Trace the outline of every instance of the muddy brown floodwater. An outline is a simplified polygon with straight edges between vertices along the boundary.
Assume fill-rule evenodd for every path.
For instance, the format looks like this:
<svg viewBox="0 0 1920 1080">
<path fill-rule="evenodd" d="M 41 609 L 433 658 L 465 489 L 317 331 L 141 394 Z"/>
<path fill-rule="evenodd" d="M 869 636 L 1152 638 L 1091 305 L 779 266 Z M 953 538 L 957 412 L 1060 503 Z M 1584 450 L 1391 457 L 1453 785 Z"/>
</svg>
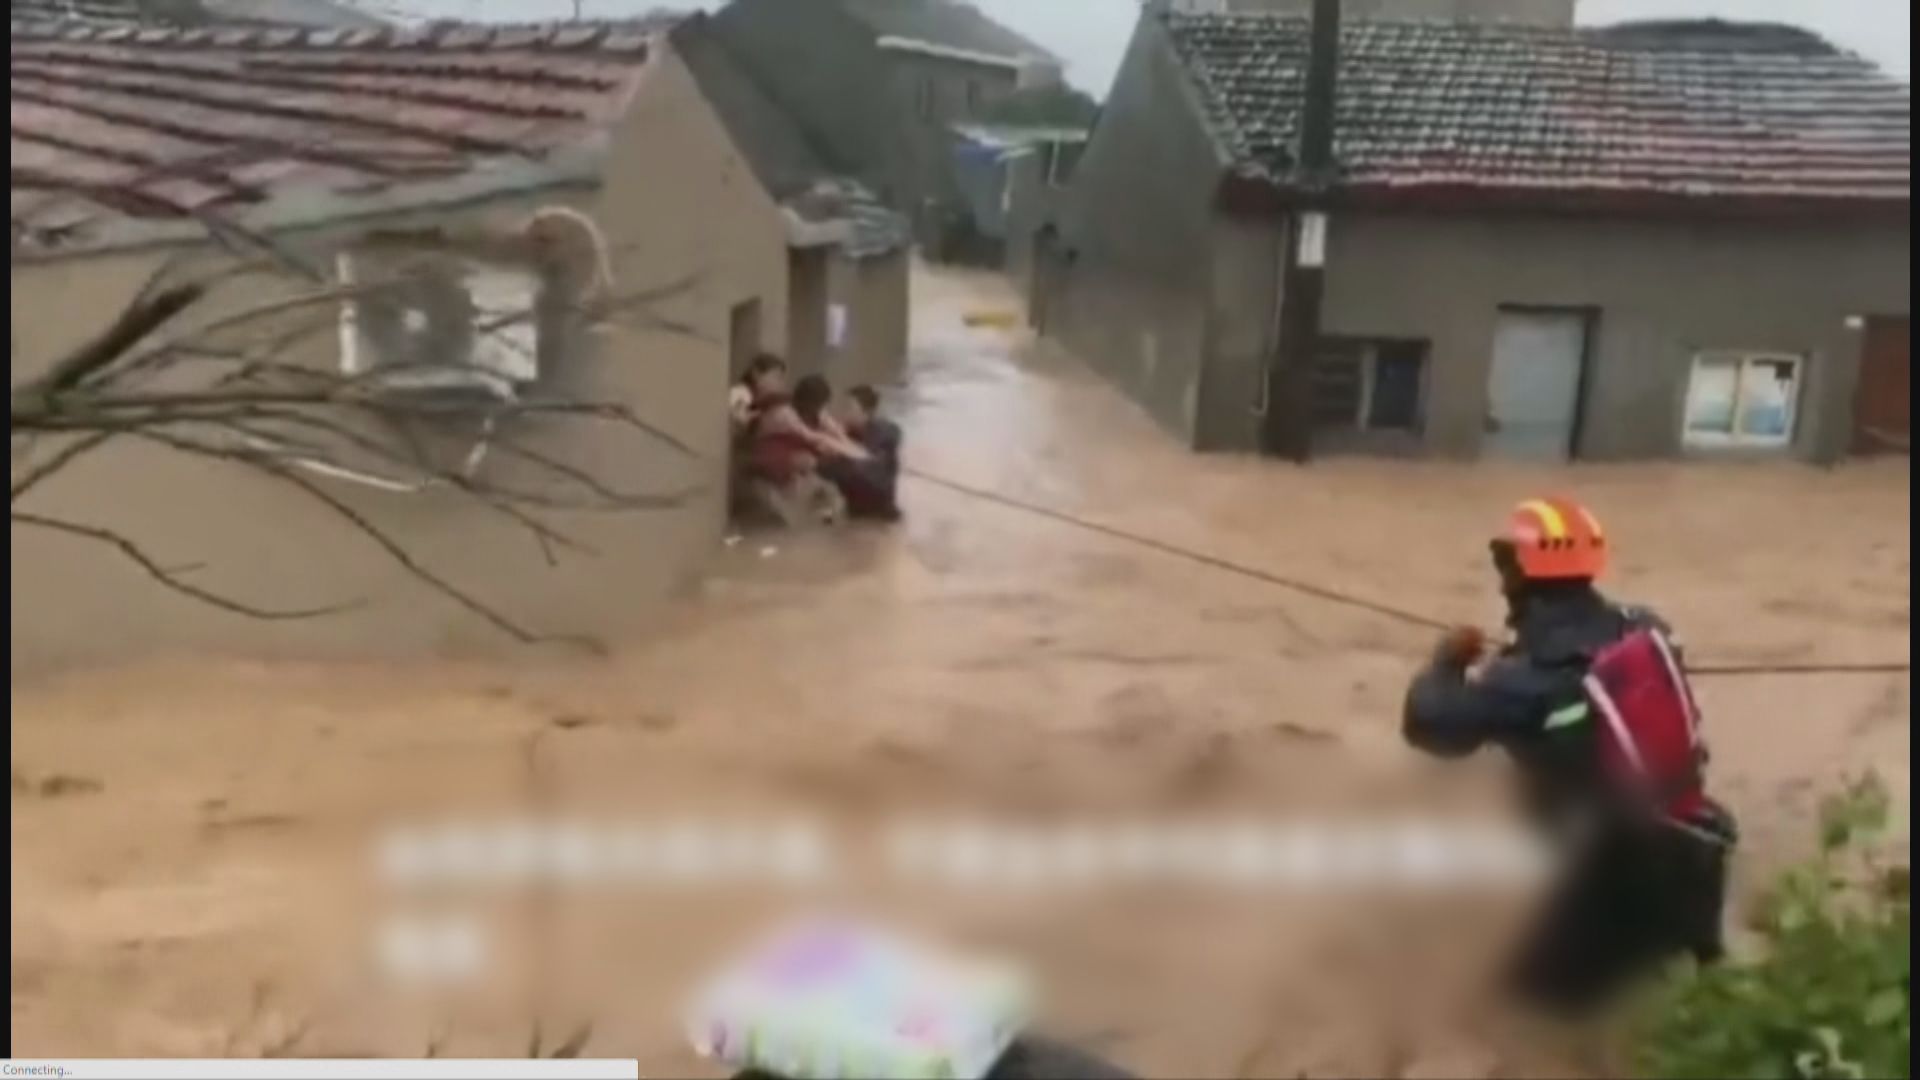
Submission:
<svg viewBox="0 0 1920 1080">
<path fill-rule="evenodd" d="M 586 948 L 602 979 L 576 998 L 479 1000 L 429 1016 L 356 992 L 352 873 L 366 829 L 399 814 L 514 802 L 538 759 L 547 796 L 576 807 L 687 811 L 805 809 L 871 822 L 891 807 L 975 804 L 1017 812 L 1160 813 L 1211 801 L 1240 810 L 1341 811 L 1497 789 L 1498 761 L 1447 769 L 1413 757 L 1397 740 L 1398 699 L 1428 633 L 909 478 L 906 524 L 890 531 L 751 538 L 722 552 L 712 577 L 648 635 L 595 662 L 507 652 L 495 662 L 306 665 L 208 657 L 23 680 L 12 689 L 12 1018 L 20 1055 L 525 1054 L 534 1013 L 550 1035 L 591 1020 L 590 1056 L 638 1056 L 645 1075 L 711 1075 L 685 1052 L 675 1019 L 688 976 L 760 910 L 701 896 L 629 896 Z M 1894 660 L 1909 654 L 1909 470 L 1904 459 L 1822 470 L 1780 464 L 1595 466 L 1549 471 L 1482 465 L 1329 461 L 1307 468 L 1186 453 L 1081 366 L 1007 331 L 965 326 L 964 313 L 1017 303 L 997 278 L 923 269 L 916 274 L 911 378 L 895 395 L 913 469 L 1448 620 L 1496 623 L 1483 537 L 1515 499 L 1547 490 L 1577 493 L 1606 521 L 1619 555 L 1610 590 L 1660 607 L 1702 660 Z M 1350 905 L 1145 898 L 1009 905 L 1004 933 L 1040 971 L 1048 1026 L 1144 1073 L 1191 1075 L 1536 1075 L 1581 1068 L 1555 1037 L 1469 1007 L 1493 938 L 1456 930 L 1437 906 L 1423 921 Z M 1908 821 L 1909 681 L 1906 675 L 1717 680 L 1701 684 L 1716 749 L 1715 784 L 1745 820 L 1742 890 L 1809 846 L 1817 797 L 1849 772 L 1876 765 L 1889 777 Z"/>
</svg>

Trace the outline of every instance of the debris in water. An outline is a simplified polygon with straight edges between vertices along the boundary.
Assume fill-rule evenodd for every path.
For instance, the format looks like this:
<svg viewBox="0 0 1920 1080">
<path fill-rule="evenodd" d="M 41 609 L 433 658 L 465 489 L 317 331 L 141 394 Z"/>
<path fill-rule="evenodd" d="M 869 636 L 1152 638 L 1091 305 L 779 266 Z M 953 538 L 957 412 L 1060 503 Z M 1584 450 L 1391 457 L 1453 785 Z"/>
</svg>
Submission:
<svg viewBox="0 0 1920 1080">
<path fill-rule="evenodd" d="M 41 779 L 35 786 L 36 793 L 42 798 L 56 798 L 68 795 L 99 793 L 104 786 L 96 779 L 58 774 Z"/>
<path fill-rule="evenodd" d="M 969 311 L 963 315 L 963 325 L 975 328 L 983 327 L 997 329 L 1011 329 L 1018 325 L 1019 317 L 1015 312 L 1004 310 Z"/>
</svg>

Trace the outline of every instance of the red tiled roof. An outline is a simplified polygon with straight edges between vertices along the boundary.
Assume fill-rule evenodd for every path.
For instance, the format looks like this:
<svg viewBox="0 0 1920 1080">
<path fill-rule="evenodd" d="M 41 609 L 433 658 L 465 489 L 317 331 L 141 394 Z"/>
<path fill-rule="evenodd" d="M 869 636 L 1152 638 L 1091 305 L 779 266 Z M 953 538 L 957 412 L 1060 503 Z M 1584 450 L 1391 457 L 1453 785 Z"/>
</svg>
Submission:
<svg viewBox="0 0 1920 1080">
<path fill-rule="evenodd" d="M 1613 197 L 1910 203 L 1910 87 L 1803 31 L 1774 26 L 1704 23 L 1575 29 L 1436 22 L 1357 21 L 1343 25 L 1335 146 L 1340 188 L 1400 196 L 1453 191 L 1502 196 L 1586 194 Z M 1216 136 L 1241 174 L 1285 186 L 1292 184 L 1309 24 L 1302 19 L 1254 15 L 1204 16 L 1166 16 L 1168 34 L 1196 84 Z"/>
<path fill-rule="evenodd" d="M 357 0 L 10 0 L 12 21 L 45 21 L 152 26 L 268 25 L 347 28 L 366 28 L 384 25 L 388 22 L 356 7 Z"/>
<path fill-rule="evenodd" d="M 359 193 L 469 173 L 502 161 L 536 161 L 602 131 L 624 110 L 648 55 L 652 26 L 591 24 L 509 28 L 443 25 L 426 30 L 148 29 L 14 22 L 11 43 L 11 186 L 17 219 L 23 196 L 78 195 L 127 215 L 177 218 L 211 206 L 255 203 L 292 189 Z"/>
</svg>

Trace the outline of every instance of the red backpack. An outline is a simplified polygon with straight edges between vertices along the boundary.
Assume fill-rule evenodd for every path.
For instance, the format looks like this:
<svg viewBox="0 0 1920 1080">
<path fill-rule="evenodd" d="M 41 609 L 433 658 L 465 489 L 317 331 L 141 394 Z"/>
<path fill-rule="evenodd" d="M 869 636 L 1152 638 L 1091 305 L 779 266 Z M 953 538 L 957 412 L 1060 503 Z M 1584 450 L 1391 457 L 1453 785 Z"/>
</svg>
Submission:
<svg viewBox="0 0 1920 1080">
<path fill-rule="evenodd" d="M 1697 819 L 1705 806 L 1703 766 L 1706 754 L 1700 735 L 1700 717 L 1692 691 L 1671 642 L 1659 629 L 1639 627 L 1597 653 L 1583 682 L 1591 707 L 1599 716 L 1597 740 L 1603 772 L 1617 788 L 1672 823 L 1684 826 Z"/>
</svg>

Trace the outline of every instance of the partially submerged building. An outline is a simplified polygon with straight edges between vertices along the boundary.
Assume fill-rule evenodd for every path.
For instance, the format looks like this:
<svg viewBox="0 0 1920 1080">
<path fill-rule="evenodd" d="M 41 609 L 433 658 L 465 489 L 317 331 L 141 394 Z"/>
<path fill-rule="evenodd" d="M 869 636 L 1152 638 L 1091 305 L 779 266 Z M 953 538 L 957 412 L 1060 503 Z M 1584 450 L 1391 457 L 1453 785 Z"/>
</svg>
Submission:
<svg viewBox="0 0 1920 1080">
<path fill-rule="evenodd" d="M 17 386 L 93 335 L 162 271 L 176 278 L 234 259 L 208 236 L 259 236 L 322 280 L 268 271 L 220 276 L 202 303 L 162 329 L 156 348 L 269 352 L 275 363 L 376 379 L 380 392 L 444 394 L 454 435 L 435 432 L 436 452 L 520 487 L 554 480 L 507 450 L 511 439 L 600 478 L 628 503 L 643 495 L 674 496 L 653 509 L 555 509 L 553 519 L 582 545 L 558 550 L 465 493 L 372 463 L 360 470 L 307 469 L 303 474 L 402 541 L 420 564 L 528 627 L 553 634 L 610 636 L 644 623 L 656 601 L 698 573 L 724 525 L 727 438 L 724 401 L 732 367 L 754 351 L 787 347 L 792 324 L 828 321 L 827 290 L 793 271 L 797 254 L 885 245 L 859 230 L 866 216 L 843 200 L 772 196 L 668 38 L 674 21 L 529 27 L 444 26 L 424 31 L 94 27 L 65 21 L 11 26 L 12 375 Z M 11 530 L 15 667 L 179 649 L 393 654 L 497 643 L 496 629 L 423 585 L 316 501 L 269 477 L 121 438 L 82 458 L 15 506 L 124 534 L 167 565 L 196 565 L 195 586 L 269 607 L 358 604 L 324 618 L 261 625 L 158 588 L 113 548 L 18 525 Z M 600 402 L 628 413 L 637 424 L 547 423 L 496 433 L 486 415 L 501 402 Z M 409 268 L 404 287 L 366 288 L 396 266 Z M 589 301 L 605 318 L 576 317 Z"/>
<path fill-rule="evenodd" d="M 858 178 L 831 167 L 809 133 L 752 69 L 715 33 L 708 16 L 695 14 L 677 23 L 669 39 L 769 197 L 778 204 L 790 230 L 789 264 L 790 317 L 784 340 L 767 345 L 784 355 L 797 373 L 823 373 L 838 387 L 895 381 L 902 375 L 908 344 L 908 291 L 912 238 L 906 217 L 889 208 Z M 737 317 L 751 321 L 753 313 L 742 310 Z M 736 370 L 745 357 L 735 356 Z"/>
<path fill-rule="evenodd" d="M 1042 226 L 1047 263 L 1035 273 L 1038 321 L 1144 405 L 1170 431 L 1199 449 L 1261 450 L 1280 312 L 1288 235 L 1317 210 L 1325 227 L 1302 232 L 1300 250 L 1325 268 L 1320 341 L 1304 383 L 1315 449 L 1556 460 L 1649 458 L 1696 452 L 1775 452 L 1822 460 L 1905 436 L 1908 423 L 1910 88 L 1800 29 L 1712 22 L 1588 28 L 1452 21 L 1352 20 L 1342 30 L 1331 187 L 1307 185 L 1296 169 L 1309 22 L 1289 15 L 1148 12 L 1143 16 L 1061 211 Z"/>
<path fill-rule="evenodd" d="M 953 154 L 952 126 L 983 120 L 995 106 L 1028 88 L 1058 83 L 1062 64 L 1051 53 L 958 0 L 732 0 L 712 18 L 713 31 L 796 120 L 822 159 L 910 217 L 919 243 L 938 258 L 954 233 L 966 225 L 966 209 Z"/>
</svg>

